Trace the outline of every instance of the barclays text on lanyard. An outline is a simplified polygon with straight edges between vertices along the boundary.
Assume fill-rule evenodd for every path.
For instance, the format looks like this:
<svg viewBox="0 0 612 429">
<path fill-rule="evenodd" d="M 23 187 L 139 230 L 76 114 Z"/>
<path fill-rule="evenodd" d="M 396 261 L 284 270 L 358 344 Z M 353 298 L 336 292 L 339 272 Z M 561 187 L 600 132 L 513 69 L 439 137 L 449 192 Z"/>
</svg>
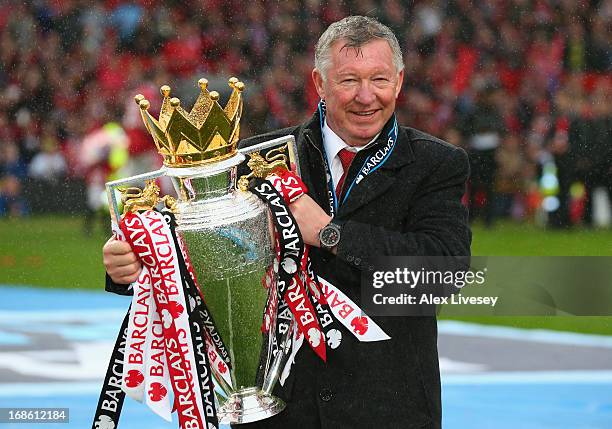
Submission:
<svg viewBox="0 0 612 429">
<path fill-rule="evenodd" d="M 372 173 L 383 165 L 387 161 L 394 149 L 396 144 L 398 133 L 398 126 L 395 112 L 392 118 L 393 124 L 388 133 L 387 143 L 381 148 L 380 148 L 366 159 L 360 169 L 358 174 L 353 180 L 346 192 L 342 201 L 342 205 L 347 200 L 350 193 L 368 174 Z M 339 206 L 338 200 L 333 183 L 329 161 L 326 156 L 323 155 L 327 179 L 328 197 L 330 205 L 330 215 L 334 218 Z M 323 129 L 325 122 L 326 108 L 325 103 L 322 99 L 318 106 L 320 117 L 321 134 L 323 134 Z"/>
</svg>

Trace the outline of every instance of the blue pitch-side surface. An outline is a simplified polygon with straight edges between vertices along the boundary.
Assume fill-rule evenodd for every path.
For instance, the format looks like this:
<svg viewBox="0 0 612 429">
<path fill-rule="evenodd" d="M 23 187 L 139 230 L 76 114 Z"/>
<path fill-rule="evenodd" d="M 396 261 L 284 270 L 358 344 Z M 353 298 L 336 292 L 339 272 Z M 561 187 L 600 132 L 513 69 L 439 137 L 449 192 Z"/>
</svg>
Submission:
<svg viewBox="0 0 612 429">
<path fill-rule="evenodd" d="M 448 429 L 468 428 L 473 429 L 531 429 L 594 428 L 609 429 L 612 425 L 612 402 L 610 385 L 592 384 L 553 384 L 531 385 L 527 383 L 518 385 L 476 385 L 478 384 L 444 386 L 443 392 L 444 416 L 443 428 Z M 91 392 L 78 394 L 54 394 L 50 396 L 31 397 L 0 397 L 0 407 L 70 407 L 70 424 L 27 425 L 23 424 L 0 424 L 0 428 L 23 429 L 29 426 L 34 428 L 89 428 L 97 400 L 97 394 Z M 126 400 L 119 427 L 128 428 L 162 429 L 177 428 L 177 423 L 167 423 L 150 412 L 147 408 L 131 400 Z"/>
<path fill-rule="evenodd" d="M 62 381 L 45 379 L 44 368 L 35 368 L 20 380 L 15 378 L 15 371 L 19 372 L 19 365 L 9 358 L 15 359 L 14 350 L 20 350 L 50 332 L 58 332 L 58 338 L 66 341 L 68 353 L 79 344 L 110 343 L 114 342 L 121 318 L 128 305 L 129 299 L 104 293 L 12 287 L 0 287 L 0 407 L 68 407 L 70 411 L 70 424 L 46 424 L 43 428 L 90 428 L 104 370 L 100 370 L 101 362 L 91 374 L 81 363 L 82 380 L 67 373 Z M 521 429 L 568 428 L 612 428 L 612 371 L 558 371 L 554 372 L 482 372 L 478 374 L 461 374 L 443 375 L 443 416 L 445 429 L 471 428 Z M 156 429 L 177 428 L 177 422 L 168 423 L 153 414 L 144 406 L 127 398 L 119 427 Z M 34 346 L 18 355 L 16 359 L 38 359 L 36 365 L 56 365 L 60 372 L 72 363 L 66 356 Z M 463 332 L 467 335 L 478 335 L 479 327 L 474 325 L 448 324 L 440 332 Z M 488 330 L 484 336 L 503 338 L 521 335 L 521 331 L 504 329 Z M 37 424 L 0 424 L 0 429 L 42 428 Z M 563 338 L 556 334 L 547 335 L 541 332 L 537 340 L 545 343 L 549 341 L 564 342 Z M 575 344 L 593 341 L 593 336 L 578 336 L 571 334 L 566 340 Z M 517 359 L 529 359 L 517 350 Z M 109 357 L 101 355 L 104 368 Z"/>
</svg>

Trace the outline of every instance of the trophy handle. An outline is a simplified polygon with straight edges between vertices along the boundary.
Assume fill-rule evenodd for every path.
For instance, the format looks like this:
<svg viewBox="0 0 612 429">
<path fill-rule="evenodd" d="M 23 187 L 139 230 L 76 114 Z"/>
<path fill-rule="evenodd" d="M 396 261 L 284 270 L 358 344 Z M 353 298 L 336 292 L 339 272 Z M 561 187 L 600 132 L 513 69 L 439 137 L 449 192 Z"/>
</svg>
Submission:
<svg viewBox="0 0 612 429">
<path fill-rule="evenodd" d="M 271 394 L 273 389 L 277 382 L 286 363 L 291 354 L 290 346 L 287 350 L 284 345 L 293 337 L 293 329 L 289 329 L 282 337 L 276 356 L 273 357 L 273 361 L 267 371 L 263 382 L 262 391 L 267 394 Z M 294 344 L 290 343 L 291 347 Z"/>
<path fill-rule="evenodd" d="M 117 192 L 119 188 L 137 182 L 141 182 L 149 180 L 154 180 L 165 175 L 166 171 L 165 166 L 160 169 L 152 172 L 149 172 L 109 182 L 105 184 L 109 206 L 109 210 L 112 223 L 113 232 L 118 232 L 114 229 L 118 228 L 119 222 L 121 218 L 121 212 L 119 208 L 119 200 L 117 196 Z"/>
<path fill-rule="evenodd" d="M 255 152 L 266 151 L 274 147 L 274 152 L 278 148 L 283 148 L 285 144 L 289 161 L 288 169 L 301 177 L 301 173 L 297 155 L 297 146 L 295 138 L 293 135 L 288 135 L 251 146 L 238 149 L 238 151 L 244 155 L 249 155 Z"/>
<path fill-rule="evenodd" d="M 147 180 L 153 180 L 163 176 L 167 175 L 167 167 L 163 167 L 158 170 L 137 175 L 109 182 L 105 184 L 111 220 L 114 229 L 118 225 L 121 218 L 121 213 L 119 209 L 119 201 L 117 194 L 118 188 L 128 185 L 134 182 L 143 182 Z M 272 140 L 268 141 L 249 147 L 238 149 L 238 152 L 244 155 L 249 155 L 256 152 L 286 145 L 287 153 L 289 160 L 288 168 L 296 173 L 300 176 L 300 168 L 297 159 L 297 147 L 295 139 L 293 135 L 288 135 Z"/>
</svg>

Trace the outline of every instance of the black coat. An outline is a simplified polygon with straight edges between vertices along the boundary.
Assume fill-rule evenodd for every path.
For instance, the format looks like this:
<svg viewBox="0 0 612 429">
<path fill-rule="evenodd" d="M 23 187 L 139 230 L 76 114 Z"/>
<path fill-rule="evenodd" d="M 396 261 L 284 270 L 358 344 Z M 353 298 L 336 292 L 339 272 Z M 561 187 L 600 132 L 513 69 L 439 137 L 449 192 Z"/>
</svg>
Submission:
<svg viewBox="0 0 612 429">
<path fill-rule="evenodd" d="M 372 256 L 391 255 L 470 255 L 471 234 L 467 220 L 467 211 L 461 202 L 469 172 L 467 156 L 463 150 L 412 128 L 400 127 L 397 145 L 388 160 L 353 189 L 348 199 L 338 210 L 335 220 L 343 225 L 337 256 L 316 248 L 311 251 L 315 271 L 341 289 L 359 305 L 361 270 L 366 269 Z M 298 354 L 295 364 L 284 386 L 277 386 L 275 394 L 287 401 L 287 408 L 277 416 L 254 424 L 237 426 L 241 428 L 371 428 L 439 428 L 441 424 L 440 382 L 437 349 L 437 325 L 434 317 L 373 317 L 392 340 L 362 344 L 346 331 L 341 349 L 329 351 L 327 364 L 323 363 L 305 344 Z M 241 142 L 242 148 L 289 134 L 296 136 L 302 177 L 309 190 L 309 195 L 323 208 L 329 212 L 323 158 L 324 154 L 318 114 L 302 125 L 247 139 Z M 382 134 L 373 147 L 359 152 L 350 167 L 346 183 L 351 183 L 366 158 L 386 141 Z"/>
</svg>

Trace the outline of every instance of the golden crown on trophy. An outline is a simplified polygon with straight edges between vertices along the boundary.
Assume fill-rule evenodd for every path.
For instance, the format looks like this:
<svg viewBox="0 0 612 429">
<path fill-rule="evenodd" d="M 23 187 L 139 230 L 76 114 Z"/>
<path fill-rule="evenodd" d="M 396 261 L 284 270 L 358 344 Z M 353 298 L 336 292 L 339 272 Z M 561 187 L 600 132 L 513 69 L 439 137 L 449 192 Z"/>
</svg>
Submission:
<svg viewBox="0 0 612 429">
<path fill-rule="evenodd" d="M 187 113 L 180 105 L 180 101 L 177 97 L 170 98 L 171 87 L 165 85 L 160 88 L 161 93 L 164 97 L 158 121 L 147 111 L 151 104 L 141 94 L 135 95 L 135 101 L 139 105 L 141 114 L 146 127 L 153 137 L 159 153 L 164 157 L 164 165 L 171 167 L 191 167 L 221 160 L 231 157 L 237 150 L 236 146 L 239 138 L 239 125 L 242 109 L 242 98 L 241 94 L 244 88 L 244 83 L 233 77 L 227 82 L 233 90 L 226 106 L 222 108 L 218 102 L 219 98 L 219 93 L 215 91 L 208 92 L 208 82 L 205 78 L 198 81 L 200 93 L 191 111 Z"/>
</svg>

